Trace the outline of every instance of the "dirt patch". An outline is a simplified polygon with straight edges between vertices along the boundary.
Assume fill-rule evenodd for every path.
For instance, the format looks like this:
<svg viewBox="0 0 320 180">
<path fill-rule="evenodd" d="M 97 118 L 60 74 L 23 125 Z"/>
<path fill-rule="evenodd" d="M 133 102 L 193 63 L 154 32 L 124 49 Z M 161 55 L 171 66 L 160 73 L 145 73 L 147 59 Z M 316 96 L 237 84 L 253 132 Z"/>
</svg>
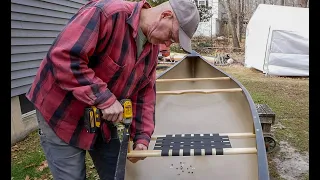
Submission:
<svg viewBox="0 0 320 180">
<path fill-rule="evenodd" d="M 305 175 L 308 174 L 309 170 L 309 157 L 308 153 L 304 154 L 301 154 L 287 142 L 285 141 L 280 141 L 279 143 L 281 148 L 280 148 L 279 152 L 272 160 L 276 165 L 279 174 L 281 178 L 283 178 L 287 180 L 293 180 L 304 179 Z"/>
</svg>

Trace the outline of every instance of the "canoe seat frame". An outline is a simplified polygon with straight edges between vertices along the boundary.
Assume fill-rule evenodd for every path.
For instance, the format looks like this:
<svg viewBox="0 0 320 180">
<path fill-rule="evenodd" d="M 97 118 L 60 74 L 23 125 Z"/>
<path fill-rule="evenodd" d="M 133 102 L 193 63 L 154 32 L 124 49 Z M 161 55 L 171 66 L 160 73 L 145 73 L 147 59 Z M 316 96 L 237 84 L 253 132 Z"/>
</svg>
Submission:
<svg viewBox="0 0 320 180">
<path fill-rule="evenodd" d="M 197 156 L 220 155 L 226 155 L 249 154 L 257 154 L 257 150 L 256 147 L 238 148 L 232 148 L 231 144 L 229 139 L 250 138 L 254 138 L 256 134 L 250 133 L 216 133 L 212 134 L 176 134 L 168 135 L 152 136 L 151 140 L 156 141 L 153 150 L 132 150 L 129 146 L 128 151 L 128 157 L 159 157 L 182 156 Z M 128 145 L 132 147 L 132 139 Z M 190 145 L 193 144 L 193 146 Z"/>
<path fill-rule="evenodd" d="M 174 95 L 193 94 L 203 94 L 222 93 L 227 93 L 238 92 L 242 92 L 242 89 L 240 88 L 230 88 L 226 89 L 192 89 L 184 90 L 166 91 L 157 91 L 156 94 L 159 95 Z M 220 81 L 231 80 L 230 77 L 216 77 L 214 78 L 191 78 L 173 79 L 157 79 L 156 82 L 158 83 L 162 83 L 181 82 L 186 82 L 205 81 Z"/>
<path fill-rule="evenodd" d="M 156 141 L 153 150 L 132 150 L 132 140 L 130 141 L 128 151 L 127 157 L 159 157 L 182 156 L 197 156 L 220 155 L 254 154 L 258 153 L 256 147 L 236 148 L 232 148 L 231 144 L 229 139 L 234 138 L 255 138 L 255 134 L 251 133 L 217 133 L 213 134 L 179 134 L 151 136 L 151 140 Z M 196 94 L 202 94 L 225 93 L 231 93 L 242 92 L 242 88 L 230 88 L 226 89 L 191 89 L 185 90 L 163 91 L 157 91 L 156 94 L 159 95 L 171 95 Z M 232 80 L 228 77 L 216 77 L 214 78 L 194 78 L 172 79 L 157 79 L 156 82 L 159 83 L 184 82 L 207 81 L 221 81 Z"/>
</svg>

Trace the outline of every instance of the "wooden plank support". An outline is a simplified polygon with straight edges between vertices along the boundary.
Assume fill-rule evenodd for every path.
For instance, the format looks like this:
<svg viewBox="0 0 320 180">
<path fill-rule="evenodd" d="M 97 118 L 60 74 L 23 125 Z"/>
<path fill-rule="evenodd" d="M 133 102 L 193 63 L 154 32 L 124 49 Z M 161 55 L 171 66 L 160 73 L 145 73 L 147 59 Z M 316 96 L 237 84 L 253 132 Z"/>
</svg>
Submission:
<svg viewBox="0 0 320 180">
<path fill-rule="evenodd" d="M 184 90 L 166 91 L 157 91 L 156 94 L 159 95 L 173 95 L 190 94 L 208 94 L 219 93 L 223 93 L 227 92 L 228 93 L 236 92 L 240 92 L 243 90 L 240 88 L 231 88 L 227 89 L 198 89 Z"/>
<path fill-rule="evenodd" d="M 234 139 L 249 138 L 255 138 L 256 136 L 255 134 L 251 133 L 218 133 L 220 137 L 221 136 L 228 136 L 229 139 Z M 157 140 L 157 138 L 163 138 L 167 136 L 165 135 L 155 135 L 151 137 L 151 140 Z M 176 135 L 172 134 L 172 138 L 173 137 Z M 184 135 L 185 134 L 181 134 L 182 138 Z M 192 134 L 191 135 L 192 137 Z M 200 135 L 201 137 L 201 134 Z"/>
<path fill-rule="evenodd" d="M 211 80 L 215 81 L 222 80 L 230 80 L 230 77 L 217 77 L 215 78 L 190 78 L 174 79 L 157 79 L 156 82 L 177 82 L 181 81 L 179 82 L 184 81 L 204 81 Z"/>
<path fill-rule="evenodd" d="M 165 157 L 163 156 L 161 154 L 161 150 L 133 150 L 127 154 L 127 157 Z M 221 153 L 221 151 L 218 155 L 230 155 L 249 154 L 255 154 L 257 153 L 257 149 L 253 147 L 250 148 L 224 148 L 223 150 L 223 154 L 219 154 Z M 212 150 L 212 155 L 217 155 L 217 150 L 214 148 Z M 205 156 L 205 152 L 203 148 L 201 151 L 201 156 Z M 168 156 L 165 156 L 168 157 L 172 156 L 172 150 L 169 150 Z M 181 149 L 179 153 L 179 156 L 183 156 L 183 150 Z M 190 155 L 190 156 L 194 156 L 193 148 L 192 150 L 191 148 Z"/>
</svg>

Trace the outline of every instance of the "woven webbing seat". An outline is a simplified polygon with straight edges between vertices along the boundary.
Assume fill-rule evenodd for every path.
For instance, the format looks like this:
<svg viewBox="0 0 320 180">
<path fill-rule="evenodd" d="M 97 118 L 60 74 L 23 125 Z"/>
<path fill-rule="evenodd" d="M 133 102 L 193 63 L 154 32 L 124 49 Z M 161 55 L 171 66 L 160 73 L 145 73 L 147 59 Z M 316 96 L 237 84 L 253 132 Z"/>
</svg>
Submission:
<svg viewBox="0 0 320 180">
<path fill-rule="evenodd" d="M 154 146 L 154 150 L 161 150 L 161 156 L 193 156 L 210 155 L 214 154 L 213 149 L 215 149 L 216 155 L 223 155 L 223 148 L 231 148 L 231 145 L 228 136 L 221 136 L 218 134 L 178 134 L 176 135 L 167 135 L 164 137 L 158 137 Z"/>
</svg>

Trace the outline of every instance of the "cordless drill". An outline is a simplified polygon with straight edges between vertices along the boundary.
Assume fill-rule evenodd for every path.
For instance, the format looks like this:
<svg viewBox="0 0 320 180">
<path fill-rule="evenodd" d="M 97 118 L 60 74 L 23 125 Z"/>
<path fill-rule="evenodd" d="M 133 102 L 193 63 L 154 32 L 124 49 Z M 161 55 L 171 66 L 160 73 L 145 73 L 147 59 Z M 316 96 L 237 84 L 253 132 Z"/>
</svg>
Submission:
<svg viewBox="0 0 320 180">
<path fill-rule="evenodd" d="M 117 130 L 118 138 L 120 142 L 120 147 L 118 156 L 117 161 L 116 170 L 114 178 L 114 180 L 123 180 L 125 176 L 125 170 L 128 150 L 129 146 L 130 136 L 129 128 L 132 122 L 133 113 L 132 112 L 132 103 L 130 99 L 124 99 L 120 101 L 120 102 L 123 107 L 123 118 L 120 122 L 112 124 L 117 128 Z M 91 133 L 96 133 L 99 128 L 100 128 L 102 121 L 102 113 L 100 109 L 98 109 L 94 106 L 90 106 L 85 109 L 85 113 L 84 118 L 85 126 L 88 132 Z"/>
<path fill-rule="evenodd" d="M 96 133 L 99 128 L 100 128 L 102 121 L 102 115 L 103 117 L 102 111 L 94 106 L 90 106 L 90 107 L 85 108 L 84 119 L 84 124 L 87 130 L 87 132 L 92 133 Z M 112 124 L 117 128 L 119 140 L 122 141 L 124 132 L 128 130 L 131 124 L 133 115 L 132 112 L 132 103 L 130 99 L 123 99 L 119 102 L 123 107 L 123 118 L 120 122 Z"/>
</svg>

